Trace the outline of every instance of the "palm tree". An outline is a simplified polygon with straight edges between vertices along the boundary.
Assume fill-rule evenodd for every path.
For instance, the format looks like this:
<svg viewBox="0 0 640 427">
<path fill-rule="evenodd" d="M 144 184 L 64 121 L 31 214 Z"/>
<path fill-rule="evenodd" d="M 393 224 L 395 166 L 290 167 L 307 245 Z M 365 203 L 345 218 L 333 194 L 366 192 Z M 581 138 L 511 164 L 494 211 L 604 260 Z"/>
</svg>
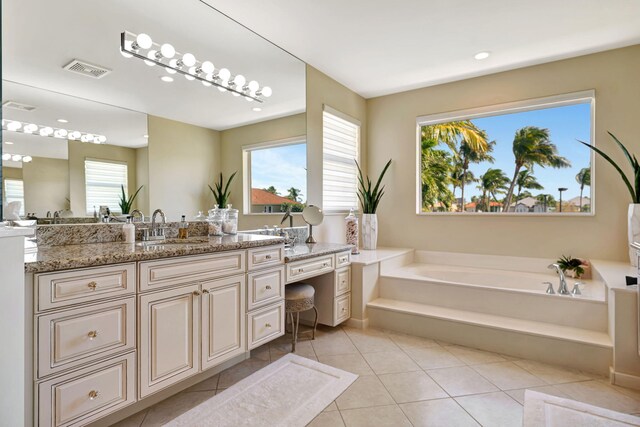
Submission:
<svg viewBox="0 0 640 427">
<path fill-rule="evenodd" d="M 460 182 L 461 192 L 461 205 L 464 207 L 465 202 L 464 197 L 466 183 L 476 181 L 476 180 L 469 168 L 470 163 L 479 163 L 485 161 L 492 163 L 494 162 L 494 158 L 488 153 L 492 152 L 495 145 L 495 141 L 486 141 L 486 133 L 483 131 L 479 131 L 485 142 L 486 147 L 483 151 L 474 149 L 472 147 L 466 140 L 462 140 L 458 151 L 462 170 Z"/>
<path fill-rule="evenodd" d="M 279 193 L 275 187 L 273 186 L 268 186 L 270 187 L 263 189 L 266 191 L 275 195 L 279 195 Z"/>
<path fill-rule="evenodd" d="M 509 187 L 510 181 L 501 169 L 493 169 L 489 168 L 484 174 L 479 177 L 479 184 L 477 188 L 482 191 L 482 203 L 486 211 L 490 213 L 490 196 L 497 202 L 496 194 L 504 194 Z"/>
<path fill-rule="evenodd" d="M 432 210 L 440 203 L 448 210 L 449 210 L 454 200 L 453 194 L 449 188 L 451 177 L 451 157 L 449 153 L 443 150 L 435 149 L 436 143 L 432 140 L 426 140 L 422 142 L 421 157 L 421 183 L 422 203 L 423 209 Z"/>
<path fill-rule="evenodd" d="M 292 187 L 287 190 L 288 192 L 287 198 L 295 202 L 297 202 L 299 197 L 301 196 L 301 190 L 294 187 Z"/>
<path fill-rule="evenodd" d="M 583 197 L 583 191 L 585 186 L 590 186 L 591 182 L 591 170 L 589 166 L 580 170 L 576 176 L 576 180 L 580 186 L 580 211 L 584 210 L 583 209 L 583 203 L 582 205 Z"/>
<path fill-rule="evenodd" d="M 518 174 L 516 180 L 517 193 L 516 194 L 516 200 L 521 200 L 521 195 L 522 189 L 533 190 L 543 190 L 544 188 L 536 179 L 532 172 L 528 169 L 522 169 Z"/>
<path fill-rule="evenodd" d="M 569 160 L 559 155 L 555 144 L 550 141 L 549 130 L 533 126 L 526 126 L 516 131 L 513 143 L 513 153 L 515 157 L 515 168 L 511 184 L 504 201 L 503 208 L 505 212 L 509 210 L 518 174 L 525 165 L 529 170 L 535 165 L 539 165 L 543 167 L 548 166 L 555 168 L 562 168 L 571 166 Z"/>
<path fill-rule="evenodd" d="M 545 206 L 545 212 L 547 208 L 552 206 L 556 208 L 557 202 L 552 194 L 540 194 L 536 196 L 535 197 L 538 203 L 539 204 Z"/>
</svg>

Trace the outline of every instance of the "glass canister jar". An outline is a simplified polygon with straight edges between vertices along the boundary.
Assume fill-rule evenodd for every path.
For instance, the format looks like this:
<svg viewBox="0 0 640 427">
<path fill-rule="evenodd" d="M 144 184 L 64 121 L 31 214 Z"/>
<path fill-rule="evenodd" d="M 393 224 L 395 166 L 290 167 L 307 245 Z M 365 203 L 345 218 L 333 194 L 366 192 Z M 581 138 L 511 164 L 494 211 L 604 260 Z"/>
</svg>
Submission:
<svg viewBox="0 0 640 427">
<path fill-rule="evenodd" d="M 345 216 L 346 234 L 346 243 L 352 245 L 352 254 L 359 254 L 359 236 L 358 217 L 354 214 L 354 210 L 352 208 L 346 218 Z"/>
<path fill-rule="evenodd" d="M 233 209 L 231 204 L 228 204 L 226 211 L 226 216 L 223 222 L 223 233 L 233 235 L 237 234 L 238 224 L 238 218 L 239 212 L 237 209 Z"/>
<path fill-rule="evenodd" d="M 208 225 L 208 236 L 223 236 L 224 209 L 219 209 L 217 204 L 214 208 L 208 211 L 209 215 L 207 219 Z"/>
</svg>

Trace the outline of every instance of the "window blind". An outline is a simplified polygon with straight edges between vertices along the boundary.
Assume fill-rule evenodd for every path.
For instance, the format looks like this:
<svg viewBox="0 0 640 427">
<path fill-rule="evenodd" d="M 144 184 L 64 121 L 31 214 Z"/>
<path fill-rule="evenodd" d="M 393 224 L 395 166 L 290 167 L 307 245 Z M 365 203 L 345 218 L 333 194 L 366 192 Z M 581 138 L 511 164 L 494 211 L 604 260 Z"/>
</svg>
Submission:
<svg viewBox="0 0 640 427">
<path fill-rule="evenodd" d="M 336 212 L 347 211 L 352 208 L 358 209 L 357 188 L 357 168 L 355 162 L 358 158 L 360 131 L 360 124 L 354 119 L 348 121 L 346 116 L 336 111 L 337 115 L 326 107 L 323 113 L 323 211 L 328 212 Z"/>
<path fill-rule="evenodd" d="M 22 180 L 10 179 L 5 179 L 4 184 L 5 200 L 7 204 L 11 202 L 19 201 L 21 204 L 19 213 L 21 216 L 25 215 L 24 191 L 23 182 Z"/>
<path fill-rule="evenodd" d="M 127 163 L 108 162 L 88 159 L 85 162 L 86 210 L 87 214 L 92 214 L 95 206 L 97 211 L 101 205 L 108 206 L 112 212 L 120 212 L 120 208 L 119 204 L 121 193 L 121 185 L 124 185 L 125 193 L 128 194 L 127 183 L 128 178 Z"/>
</svg>

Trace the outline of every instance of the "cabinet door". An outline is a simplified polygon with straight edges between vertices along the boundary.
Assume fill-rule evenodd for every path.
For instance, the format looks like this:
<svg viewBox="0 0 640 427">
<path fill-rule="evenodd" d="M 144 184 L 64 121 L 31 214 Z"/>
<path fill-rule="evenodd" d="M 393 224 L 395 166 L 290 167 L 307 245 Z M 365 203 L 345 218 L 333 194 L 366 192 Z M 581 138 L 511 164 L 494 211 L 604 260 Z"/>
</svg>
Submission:
<svg viewBox="0 0 640 427">
<path fill-rule="evenodd" d="M 245 299 L 246 279 L 244 275 L 207 282 L 202 283 L 203 294 L 202 299 L 202 369 L 208 369 L 246 351 L 245 328 Z"/>
<path fill-rule="evenodd" d="M 195 284 L 170 290 L 141 295 L 139 299 L 140 326 L 139 341 L 140 365 L 140 398 L 144 397 L 182 380 L 198 372 L 199 368 L 199 329 L 200 319 L 199 314 L 200 298 L 199 285 Z"/>
</svg>

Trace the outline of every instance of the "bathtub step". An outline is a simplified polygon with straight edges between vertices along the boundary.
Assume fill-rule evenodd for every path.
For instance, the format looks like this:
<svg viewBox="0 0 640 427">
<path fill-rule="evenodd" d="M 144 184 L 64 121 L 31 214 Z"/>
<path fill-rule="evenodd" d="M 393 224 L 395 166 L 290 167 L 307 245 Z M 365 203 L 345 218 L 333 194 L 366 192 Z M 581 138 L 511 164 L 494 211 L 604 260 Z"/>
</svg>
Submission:
<svg viewBox="0 0 640 427">
<path fill-rule="evenodd" d="M 475 312 L 454 309 L 438 306 L 380 298 L 367 304 L 368 308 L 385 310 L 463 323 L 531 335 L 542 336 L 606 348 L 612 348 L 612 343 L 608 333 L 582 329 L 520 319 Z"/>
</svg>

